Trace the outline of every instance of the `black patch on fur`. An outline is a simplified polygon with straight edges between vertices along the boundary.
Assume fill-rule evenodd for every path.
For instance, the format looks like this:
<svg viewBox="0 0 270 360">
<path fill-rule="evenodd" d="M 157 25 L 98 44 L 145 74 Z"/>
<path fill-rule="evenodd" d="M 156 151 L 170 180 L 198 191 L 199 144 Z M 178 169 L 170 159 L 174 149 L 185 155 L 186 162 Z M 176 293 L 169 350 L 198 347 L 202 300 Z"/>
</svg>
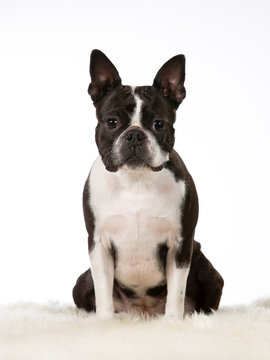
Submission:
<svg viewBox="0 0 270 360">
<path fill-rule="evenodd" d="M 167 295 L 167 285 L 165 284 L 166 285 L 161 285 L 151 288 L 150 288 L 146 291 L 146 295 L 153 297 L 158 297 L 162 298 Z"/>
<path fill-rule="evenodd" d="M 134 299 L 138 298 L 137 294 L 131 289 L 121 285 L 121 283 L 120 285 L 116 279 L 114 281 L 114 296 L 124 301 L 124 300 L 122 297 L 121 293 L 125 295 L 127 298 Z"/>
<path fill-rule="evenodd" d="M 114 264 L 114 269 L 116 269 L 118 257 L 118 254 L 117 249 L 114 243 L 111 240 L 111 253 L 113 258 Z"/>
<path fill-rule="evenodd" d="M 93 212 L 90 205 L 90 200 L 89 179 L 89 175 L 88 177 L 85 184 L 83 194 L 83 210 L 85 222 L 85 224 L 88 234 L 88 251 L 90 252 L 93 250 L 94 246 L 94 240 L 93 240 L 95 225 L 95 220 Z"/>
<path fill-rule="evenodd" d="M 224 280 L 208 259 L 205 256 L 202 252 L 200 244 L 194 240 L 193 249 L 193 253 L 192 257 L 190 270 L 187 281 L 186 296 L 194 302 L 195 306 L 195 310 L 198 312 L 202 311 L 207 314 L 209 314 L 214 310 L 218 309 L 221 297 L 224 284 Z"/>
<path fill-rule="evenodd" d="M 135 292 L 131 289 L 124 287 L 120 289 L 122 290 L 121 291 L 127 296 L 125 297 L 132 298 L 137 298 L 137 296 Z"/>
<path fill-rule="evenodd" d="M 72 292 L 74 302 L 78 308 L 82 308 L 89 312 L 94 311 L 96 311 L 95 296 L 94 285 L 91 270 L 89 269 L 86 271 L 78 278 L 76 283 L 73 289 L 73 294 Z"/>
<path fill-rule="evenodd" d="M 165 276 L 166 272 L 166 267 L 167 259 L 168 247 L 165 241 L 164 243 L 162 243 L 158 244 L 157 251 L 157 257 L 159 265 L 161 269 Z"/>
<path fill-rule="evenodd" d="M 169 161 L 166 163 L 165 168 L 166 168 L 172 172 L 175 178 L 176 182 L 177 182 L 180 180 L 186 180 L 188 171 L 183 161 L 176 151 L 174 150 L 172 150 L 171 154 L 170 152 Z"/>
<path fill-rule="evenodd" d="M 169 160 L 165 166 L 169 170 L 174 174 L 175 179 L 177 182 L 181 180 L 185 182 L 186 192 L 184 200 L 181 206 L 182 220 L 181 218 L 182 225 L 182 229 L 181 236 L 183 240 L 181 244 L 176 251 L 175 260 L 177 268 L 190 264 L 193 249 L 193 245 L 195 229 L 197 223 L 198 217 L 199 208 L 198 199 L 196 188 L 193 180 L 180 156 L 173 150 L 170 155 Z"/>
</svg>

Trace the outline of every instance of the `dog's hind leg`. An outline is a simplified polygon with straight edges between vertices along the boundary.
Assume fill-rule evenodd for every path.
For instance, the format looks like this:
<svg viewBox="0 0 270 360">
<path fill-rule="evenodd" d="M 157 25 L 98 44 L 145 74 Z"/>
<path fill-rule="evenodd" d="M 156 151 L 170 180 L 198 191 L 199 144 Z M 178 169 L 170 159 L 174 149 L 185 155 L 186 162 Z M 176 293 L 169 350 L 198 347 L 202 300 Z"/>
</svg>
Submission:
<svg viewBox="0 0 270 360">
<path fill-rule="evenodd" d="M 89 268 L 88 270 L 78 277 L 76 284 L 73 289 L 73 299 L 75 303 L 78 308 L 81 308 L 89 312 L 97 310 L 96 309 L 95 300 L 95 296 L 93 280 L 92 276 L 91 271 Z"/>
<path fill-rule="evenodd" d="M 187 281 L 187 287 L 186 296 L 193 301 L 194 305 L 194 309 L 198 312 L 202 311 L 207 314 L 211 313 L 212 311 L 218 309 L 222 293 L 224 282 L 221 276 L 211 263 L 204 255 L 201 251 L 199 242 L 194 241 L 194 248 L 190 271 Z"/>
<path fill-rule="evenodd" d="M 75 303 L 78 308 L 83 309 L 89 312 L 96 312 L 96 306 L 94 286 L 91 269 L 89 269 L 80 275 L 73 289 L 73 299 Z M 127 311 L 129 307 L 127 305 L 125 301 L 126 296 L 123 296 L 123 292 L 128 290 L 121 290 L 119 285 L 115 280 L 114 282 L 113 295 L 115 307 L 115 312 L 123 311 Z M 129 294 L 130 298 L 130 292 Z"/>
</svg>

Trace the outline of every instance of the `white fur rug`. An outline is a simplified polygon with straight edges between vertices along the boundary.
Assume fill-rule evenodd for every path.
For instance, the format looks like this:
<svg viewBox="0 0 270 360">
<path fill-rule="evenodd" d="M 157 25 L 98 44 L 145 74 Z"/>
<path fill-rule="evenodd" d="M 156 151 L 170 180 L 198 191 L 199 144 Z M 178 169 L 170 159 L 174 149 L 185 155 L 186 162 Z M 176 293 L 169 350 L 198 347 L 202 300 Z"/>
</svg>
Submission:
<svg viewBox="0 0 270 360">
<path fill-rule="evenodd" d="M 162 317 L 153 319 L 126 314 L 118 315 L 112 320 L 103 321 L 96 319 L 94 315 L 78 310 L 71 306 L 54 303 L 43 305 L 27 303 L 22 303 L 0 307 L 0 360 L 7 360 L 82 360 L 87 359 L 95 360 L 106 359 L 129 360 L 159 359 L 200 360 L 228 360 L 232 359 L 241 360 L 270 360 L 270 299 L 256 302 L 249 306 L 222 308 L 212 316 L 196 315 L 186 317 L 184 321 L 165 321 Z"/>
</svg>

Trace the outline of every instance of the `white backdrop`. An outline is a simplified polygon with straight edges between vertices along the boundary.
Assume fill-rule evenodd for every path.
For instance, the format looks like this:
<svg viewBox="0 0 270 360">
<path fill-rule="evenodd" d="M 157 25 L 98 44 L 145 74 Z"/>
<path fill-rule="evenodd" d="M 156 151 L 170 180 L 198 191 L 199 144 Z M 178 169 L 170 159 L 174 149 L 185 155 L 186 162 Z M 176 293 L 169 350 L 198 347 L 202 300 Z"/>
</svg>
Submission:
<svg viewBox="0 0 270 360">
<path fill-rule="evenodd" d="M 95 112 L 87 92 L 89 80 L 88 68 L 90 51 L 95 47 L 104 51 L 117 67 L 125 85 L 149 85 L 162 64 L 177 53 L 184 53 L 187 59 L 186 80 L 187 97 L 179 109 L 176 127 L 176 148 L 183 158 L 195 181 L 200 198 L 200 215 L 196 238 L 202 244 L 203 250 L 224 277 L 225 285 L 222 304 L 246 303 L 261 296 L 269 296 L 270 182 L 269 140 L 270 28 L 270 4 L 268 0 L 176 1 L 139 0 L 135 1 L 73 1 L 55 0 L 38 1 L 0 0 L 0 100 L 1 131 L 0 136 L 1 171 L 0 204 L 0 285 L 0 303 L 22 300 L 43 301 L 50 299 L 71 302 L 71 291 L 77 276 L 88 268 L 87 239 L 81 204 L 82 189 L 91 165 L 97 154 L 94 138 Z"/>
</svg>

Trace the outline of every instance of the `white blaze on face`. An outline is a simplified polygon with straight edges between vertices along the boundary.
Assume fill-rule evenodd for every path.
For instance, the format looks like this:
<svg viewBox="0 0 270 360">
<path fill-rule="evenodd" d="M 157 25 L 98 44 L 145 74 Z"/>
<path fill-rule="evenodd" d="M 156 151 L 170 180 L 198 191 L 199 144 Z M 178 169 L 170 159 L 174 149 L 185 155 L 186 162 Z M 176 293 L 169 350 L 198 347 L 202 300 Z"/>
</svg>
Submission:
<svg viewBox="0 0 270 360">
<path fill-rule="evenodd" d="M 161 149 L 156 138 L 151 131 L 145 128 L 142 123 L 142 110 L 144 102 L 139 96 L 140 95 L 135 94 L 135 88 L 132 88 L 132 93 L 134 97 L 135 103 L 135 108 L 131 116 L 131 120 L 129 125 L 127 129 L 117 138 L 113 146 L 113 151 L 114 157 L 117 162 L 121 163 L 121 146 L 125 138 L 125 134 L 130 128 L 135 126 L 140 128 L 146 136 L 147 147 L 149 155 L 150 161 L 149 165 L 152 167 L 158 167 L 162 165 L 169 160 L 169 154 Z"/>
<path fill-rule="evenodd" d="M 134 90 L 136 89 L 132 88 L 132 91 L 135 101 L 136 104 L 135 109 L 131 117 L 131 121 L 130 126 L 137 126 L 142 128 L 141 119 L 141 111 L 143 103 L 143 101 L 139 96 L 135 94 Z"/>
</svg>

